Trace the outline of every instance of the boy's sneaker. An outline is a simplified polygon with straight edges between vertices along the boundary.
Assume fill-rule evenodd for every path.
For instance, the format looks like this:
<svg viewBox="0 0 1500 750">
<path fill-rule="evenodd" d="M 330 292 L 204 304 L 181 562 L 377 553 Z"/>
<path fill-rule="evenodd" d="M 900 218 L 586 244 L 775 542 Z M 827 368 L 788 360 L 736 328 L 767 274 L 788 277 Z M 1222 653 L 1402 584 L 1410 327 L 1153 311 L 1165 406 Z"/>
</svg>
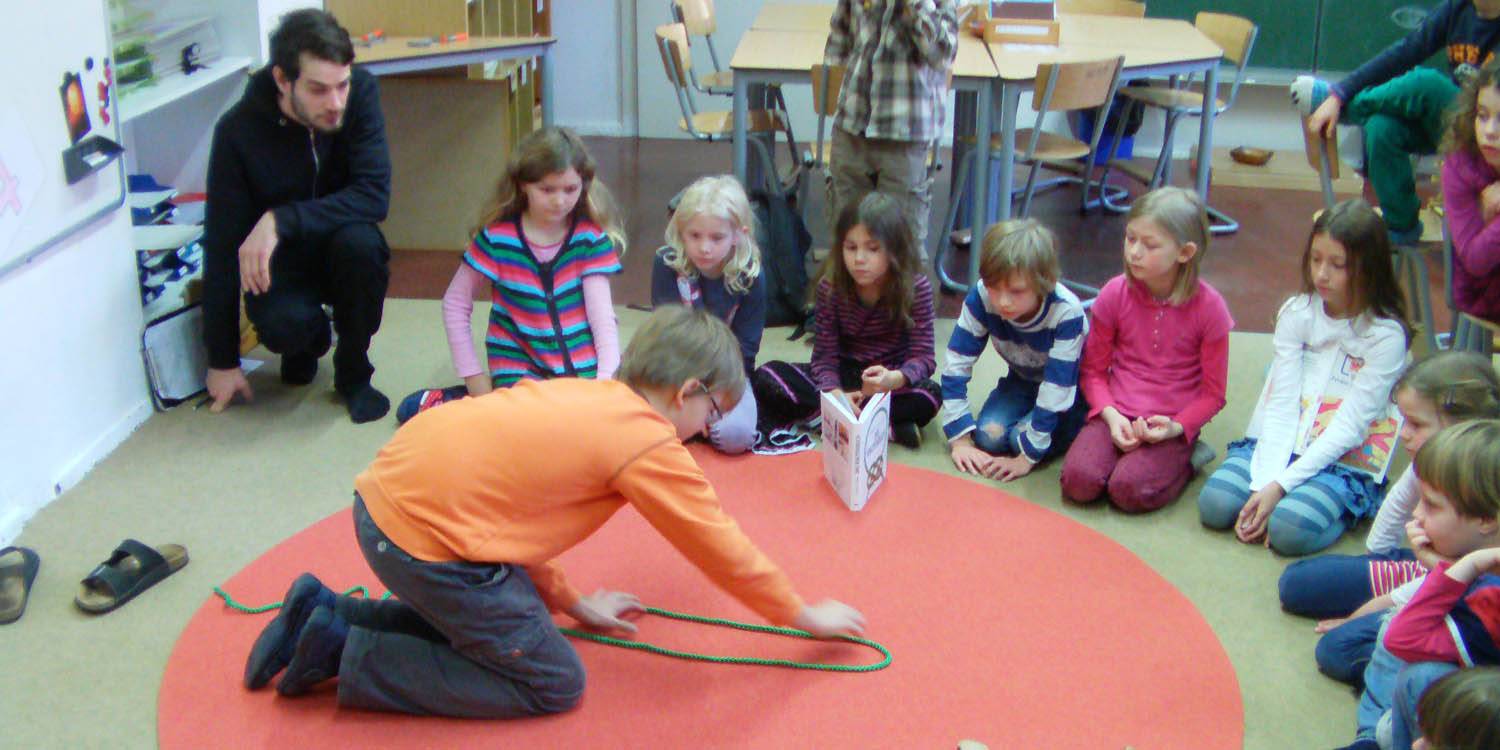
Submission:
<svg viewBox="0 0 1500 750">
<path fill-rule="evenodd" d="M 319 607 L 333 608 L 337 601 L 337 594 L 325 586 L 312 573 L 304 573 L 295 580 L 287 592 L 277 615 L 264 629 L 253 644 L 245 667 L 244 683 L 248 689 L 255 690 L 264 686 L 291 661 L 301 633 L 312 611 Z"/>
<path fill-rule="evenodd" d="M 349 624 L 328 606 L 316 607 L 307 619 L 297 640 L 295 652 L 283 675 L 276 685 L 277 692 L 285 696 L 300 695 L 319 683 L 337 676 L 341 657 L 348 634 Z"/>
<path fill-rule="evenodd" d="M 461 385 L 440 389 L 423 389 L 410 394 L 402 400 L 396 411 L 396 418 L 399 424 L 403 424 L 417 414 L 438 405 L 462 398 L 468 395 L 467 385 Z"/>
<path fill-rule="evenodd" d="M 908 448 L 915 450 L 921 447 L 922 437 L 920 428 L 915 422 L 898 422 L 892 424 L 892 437 L 895 442 Z"/>
<path fill-rule="evenodd" d="M 1289 88 L 1290 97 L 1294 106 L 1304 118 L 1310 116 L 1312 112 L 1316 110 L 1330 94 L 1331 88 L 1329 84 L 1323 80 L 1310 75 L 1301 75 L 1296 78 Z"/>
</svg>

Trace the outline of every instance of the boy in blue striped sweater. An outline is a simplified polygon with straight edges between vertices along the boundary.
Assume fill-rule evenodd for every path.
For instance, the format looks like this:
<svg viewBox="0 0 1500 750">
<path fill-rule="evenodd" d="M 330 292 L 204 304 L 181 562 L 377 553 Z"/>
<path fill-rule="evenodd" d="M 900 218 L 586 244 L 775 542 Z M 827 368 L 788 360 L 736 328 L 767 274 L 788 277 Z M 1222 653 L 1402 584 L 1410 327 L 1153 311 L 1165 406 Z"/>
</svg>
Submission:
<svg viewBox="0 0 1500 750">
<path fill-rule="evenodd" d="M 963 471 L 1007 482 L 1027 474 L 1039 461 L 1064 453 L 1085 421 L 1087 406 L 1077 388 L 1079 365 L 1089 325 L 1082 305 L 1073 293 L 1058 283 L 1059 269 L 1055 234 L 1036 220 L 1005 221 L 991 226 L 982 240 L 980 272 L 982 283 L 969 290 L 949 344 L 941 382 L 943 427 L 955 465 Z M 1009 367 L 985 402 L 976 421 L 967 396 L 973 365 L 989 340 Z"/>
</svg>

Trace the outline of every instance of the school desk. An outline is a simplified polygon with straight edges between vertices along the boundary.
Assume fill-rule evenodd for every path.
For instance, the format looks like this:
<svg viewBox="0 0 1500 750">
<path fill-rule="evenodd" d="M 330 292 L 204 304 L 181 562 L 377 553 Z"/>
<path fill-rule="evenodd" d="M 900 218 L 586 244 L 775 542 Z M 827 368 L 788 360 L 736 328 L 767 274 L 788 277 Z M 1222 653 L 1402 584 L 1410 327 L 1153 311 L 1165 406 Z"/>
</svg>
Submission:
<svg viewBox="0 0 1500 750">
<path fill-rule="evenodd" d="M 830 4 L 816 4 L 785 2 L 769 2 L 764 5 L 751 25 L 752 29 L 774 30 L 825 31 L 829 29 L 832 14 L 835 6 Z"/>
<path fill-rule="evenodd" d="M 1199 135 L 1199 153 L 1212 153 L 1212 110 L 1217 88 L 1217 67 L 1223 51 L 1188 22 L 1171 19 L 1059 14 L 1061 33 L 1059 45 L 985 44 L 961 31 L 958 56 L 953 67 L 955 91 L 973 91 L 978 95 L 975 128 L 976 143 L 988 143 L 993 133 L 992 108 L 998 103 L 1000 144 L 998 183 L 1002 195 L 1009 195 L 1013 189 L 1016 120 L 1021 91 L 1031 88 L 1038 63 L 1078 61 L 1125 55 L 1121 81 L 1152 76 L 1177 76 L 1204 72 L 1204 106 Z M 735 174 L 744 179 L 746 159 L 744 132 L 747 92 L 751 84 L 806 82 L 812 63 L 820 62 L 827 31 L 790 31 L 752 28 L 741 39 L 730 67 L 735 70 Z M 991 217 L 986 216 L 989 182 L 986 168 L 973 170 L 971 225 L 973 238 L 981 236 Z M 1198 160 L 1195 188 L 1206 198 L 1208 193 L 1210 159 Z M 999 200 L 996 221 L 1011 217 L 1010 200 Z M 978 253 L 970 253 L 969 279 L 977 278 Z"/>
<path fill-rule="evenodd" d="M 395 37 L 367 46 L 355 46 L 355 63 L 374 75 L 406 73 L 512 59 L 538 58 L 539 72 L 542 89 L 542 118 L 544 124 L 552 125 L 554 100 L 552 93 L 551 50 L 557 39 L 545 36 L 522 37 L 472 37 L 460 41 L 441 43 L 433 42 L 422 47 L 409 44 L 420 37 Z"/>
</svg>

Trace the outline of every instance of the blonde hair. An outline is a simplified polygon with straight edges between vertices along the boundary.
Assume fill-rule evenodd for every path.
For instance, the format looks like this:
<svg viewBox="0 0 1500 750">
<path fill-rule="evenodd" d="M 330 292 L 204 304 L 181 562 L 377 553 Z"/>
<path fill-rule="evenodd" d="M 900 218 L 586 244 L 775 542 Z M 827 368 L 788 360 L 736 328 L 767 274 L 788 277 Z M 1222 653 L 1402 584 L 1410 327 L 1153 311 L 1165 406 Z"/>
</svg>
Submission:
<svg viewBox="0 0 1500 750">
<path fill-rule="evenodd" d="M 1500 516 L 1500 420 L 1486 419 L 1465 422 L 1444 428 L 1424 444 L 1415 459 L 1416 472 L 1421 479 L 1445 495 L 1460 515 L 1469 518 L 1493 519 Z"/>
<path fill-rule="evenodd" d="M 676 210 L 666 226 L 665 235 L 666 246 L 658 253 L 668 267 L 680 274 L 693 277 L 699 273 L 686 252 L 681 233 L 681 225 L 697 216 L 708 216 L 726 221 L 731 225 L 738 238 L 722 272 L 725 285 L 732 293 L 741 294 L 749 290 L 761 270 L 760 251 L 755 239 L 755 218 L 745 191 L 737 179 L 728 175 L 702 177 L 690 184 L 680 195 Z"/>
<path fill-rule="evenodd" d="M 738 341 L 725 322 L 702 309 L 690 309 L 678 304 L 656 308 L 631 339 L 623 354 L 616 378 L 637 389 L 648 387 L 678 388 L 690 379 L 698 379 L 708 390 L 734 394 L 736 404 L 746 385 L 744 362 Z M 723 404 L 724 409 L 733 408 L 733 404 Z"/>
<path fill-rule="evenodd" d="M 627 245 L 620 212 L 611 193 L 601 182 L 595 179 L 596 165 L 580 138 L 570 128 L 547 126 L 522 136 L 510 154 L 494 195 L 481 213 L 481 221 L 473 233 L 478 234 L 491 225 L 506 219 L 518 217 L 527 210 L 527 199 L 521 186 L 538 182 L 550 175 L 573 169 L 582 180 L 582 188 L 574 212 L 574 217 L 589 219 L 600 226 L 612 242 L 616 256 L 624 257 Z"/>
<path fill-rule="evenodd" d="M 850 231 L 857 226 L 863 226 L 886 250 L 890 260 L 884 288 L 876 304 L 884 308 L 892 321 L 909 328 L 915 325 L 912 313 L 915 296 L 915 275 L 920 272 L 920 261 L 913 232 L 899 203 L 888 195 L 872 192 L 846 205 L 839 215 L 835 225 L 834 246 L 824 261 L 818 276 L 819 282 L 827 281 L 837 295 L 852 299 L 856 299 L 856 284 L 844 261 L 843 245 Z M 811 284 L 809 294 L 815 298 L 819 284 Z"/>
<path fill-rule="evenodd" d="M 1009 220 L 991 225 L 985 234 L 981 245 L 980 276 L 985 286 L 999 285 L 1016 274 L 1022 275 L 1035 293 L 1042 297 L 1049 295 L 1056 286 L 1060 273 L 1056 234 L 1038 221 L 1029 219 Z"/>
<path fill-rule="evenodd" d="M 1207 250 L 1210 233 L 1205 203 L 1195 191 L 1179 187 L 1162 187 L 1147 193 L 1133 203 L 1126 217 L 1126 225 L 1140 218 L 1148 219 L 1169 235 L 1180 246 L 1193 243 L 1197 251 L 1186 261 L 1178 264 L 1175 280 L 1167 302 L 1174 304 L 1183 304 L 1196 292 L 1201 261 Z M 1127 277 L 1130 272 L 1127 266 L 1126 271 Z"/>
<path fill-rule="evenodd" d="M 1446 351 L 1425 358 L 1409 367 L 1391 388 L 1392 398 L 1408 387 L 1417 396 L 1432 404 L 1442 426 L 1446 427 L 1469 420 L 1500 418 L 1500 380 L 1490 360 L 1474 352 Z"/>
<path fill-rule="evenodd" d="M 1500 669 L 1488 666 L 1462 669 L 1448 674 L 1436 681 L 1422 694 L 1418 705 L 1419 725 L 1423 736 L 1434 750 L 1488 750 L 1500 744 Z"/>
</svg>

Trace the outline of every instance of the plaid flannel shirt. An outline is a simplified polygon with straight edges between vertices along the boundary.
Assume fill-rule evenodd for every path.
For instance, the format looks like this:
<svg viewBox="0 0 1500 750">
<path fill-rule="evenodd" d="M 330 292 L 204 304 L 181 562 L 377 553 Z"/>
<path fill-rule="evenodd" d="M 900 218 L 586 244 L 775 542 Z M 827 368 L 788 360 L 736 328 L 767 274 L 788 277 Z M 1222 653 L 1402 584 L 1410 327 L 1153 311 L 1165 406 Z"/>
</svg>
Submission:
<svg viewBox="0 0 1500 750">
<path fill-rule="evenodd" d="M 832 17 L 830 32 L 825 50 L 825 64 L 847 66 L 834 127 L 864 137 L 926 143 L 938 138 L 942 125 L 946 74 L 956 55 L 958 39 L 955 0 L 840 0 Z"/>
</svg>

